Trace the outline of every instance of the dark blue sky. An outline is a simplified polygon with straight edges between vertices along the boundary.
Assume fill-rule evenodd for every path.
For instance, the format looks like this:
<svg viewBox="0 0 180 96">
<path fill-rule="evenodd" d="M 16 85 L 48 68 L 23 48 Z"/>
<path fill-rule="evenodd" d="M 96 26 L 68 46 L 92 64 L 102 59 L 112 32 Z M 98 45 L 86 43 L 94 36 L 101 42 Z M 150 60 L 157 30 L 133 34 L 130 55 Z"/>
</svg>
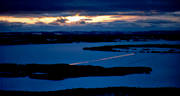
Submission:
<svg viewBox="0 0 180 96">
<path fill-rule="evenodd" d="M 11 22 L 0 18 L 0 32 L 9 31 L 59 31 L 57 30 L 64 31 L 124 31 L 159 30 L 179 30 L 180 22 L 180 5 L 179 7 L 180 1 L 178 0 L 0 0 L 0 16 L 4 18 L 8 16 L 21 18 L 26 17 L 26 18 L 31 17 L 31 18 L 38 17 L 51 17 L 72 16 L 78 14 L 81 16 L 100 16 L 114 15 L 111 17 L 102 18 L 118 19 L 110 22 L 106 20 L 93 23 L 88 23 L 92 21 L 92 17 L 88 21 L 86 17 L 86 19 L 82 19 L 78 21 L 78 24 L 64 25 L 66 24 L 58 24 L 69 20 L 63 19 L 59 20 L 59 19 L 52 23 L 44 24 L 44 22 L 40 22 L 33 24 L 27 24 L 23 22 L 15 21 Z M 20 20 L 26 20 L 25 18 Z M 11 18 L 6 18 L 9 19 Z"/>
<path fill-rule="evenodd" d="M 58 11 L 77 10 L 96 11 L 122 11 L 133 10 L 146 11 L 150 10 L 167 11 L 179 11 L 180 7 L 179 8 L 180 1 L 178 0 L 1 0 L 0 3 L 1 8 L 0 9 L 1 12 L 24 11 Z"/>
</svg>

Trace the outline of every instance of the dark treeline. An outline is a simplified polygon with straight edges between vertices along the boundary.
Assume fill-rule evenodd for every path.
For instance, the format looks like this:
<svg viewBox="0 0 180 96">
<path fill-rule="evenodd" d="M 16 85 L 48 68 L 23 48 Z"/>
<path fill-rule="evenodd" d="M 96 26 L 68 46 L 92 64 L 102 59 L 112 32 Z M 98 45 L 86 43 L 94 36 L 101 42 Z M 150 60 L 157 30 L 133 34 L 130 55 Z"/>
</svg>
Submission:
<svg viewBox="0 0 180 96">
<path fill-rule="evenodd" d="M 0 96 L 180 96 L 179 89 L 180 88 L 144 88 L 126 87 L 110 87 L 106 88 L 84 88 L 72 89 L 56 91 L 40 92 L 34 92 L 16 91 L 0 91 Z"/>
<path fill-rule="evenodd" d="M 180 51 L 176 51 L 175 49 L 180 49 L 180 44 L 173 44 L 175 45 L 171 44 L 145 44 L 141 45 L 117 45 L 105 46 L 91 47 L 86 47 L 82 49 L 87 50 L 101 51 L 105 51 L 120 52 L 125 52 L 120 50 L 115 50 L 115 48 L 123 49 L 127 49 L 127 53 L 128 51 L 128 49 L 133 48 L 133 50 L 136 50 L 136 48 L 144 48 L 140 51 L 144 52 L 147 51 L 150 53 L 180 53 Z M 165 51 L 151 51 L 150 47 L 151 48 L 169 48 L 169 50 Z"/>
<path fill-rule="evenodd" d="M 138 74 L 149 73 L 153 70 L 151 68 L 147 67 L 120 67 L 106 68 L 98 66 L 82 65 L 77 65 L 59 64 L 28 64 L 24 65 L 18 64 L 0 64 L 0 77 L 23 77 L 27 76 L 34 79 L 38 79 L 57 80 L 62 80 L 68 78 L 78 77 L 95 76 L 119 76 L 131 74 Z"/>
<path fill-rule="evenodd" d="M 138 32 L 111 32 L 107 31 L 103 32 L 94 31 L 90 32 L 81 32 L 77 31 L 73 32 L 61 32 L 55 31 L 57 32 L 0 32 L 0 43 L 1 45 L 16 44 L 39 44 L 58 43 L 63 43 L 82 42 L 108 42 L 125 41 L 123 40 L 130 41 L 136 41 L 157 40 L 161 39 L 168 40 L 180 40 L 180 32 L 178 31 L 156 31 Z"/>
</svg>

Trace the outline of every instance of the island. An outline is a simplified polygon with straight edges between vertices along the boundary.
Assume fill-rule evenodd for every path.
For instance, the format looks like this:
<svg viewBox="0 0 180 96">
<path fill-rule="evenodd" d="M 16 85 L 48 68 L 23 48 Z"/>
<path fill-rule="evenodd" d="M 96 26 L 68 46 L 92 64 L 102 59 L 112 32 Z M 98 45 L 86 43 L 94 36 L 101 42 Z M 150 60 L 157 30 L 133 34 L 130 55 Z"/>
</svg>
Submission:
<svg viewBox="0 0 180 96">
<path fill-rule="evenodd" d="M 24 77 L 28 76 L 29 78 L 36 79 L 56 80 L 62 80 L 68 78 L 82 77 L 93 76 L 120 76 L 132 74 L 141 74 L 145 73 L 148 74 L 153 70 L 149 67 L 121 67 L 105 68 L 100 66 L 82 65 L 78 65 L 60 64 L 22 64 L 0 64 L 0 77 L 10 77 L 8 78 L 17 77 Z"/>
<path fill-rule="evenodd" d="M 82 49 L 84 50 L 99 51 L 103 51 L 118 52 L 126 52 L 141 53 L 180 53 L 180 44 L 131 44 L 127 45 L 114 45 L 104 46 L 90 47 L 86 47 Z"/>
</svg>

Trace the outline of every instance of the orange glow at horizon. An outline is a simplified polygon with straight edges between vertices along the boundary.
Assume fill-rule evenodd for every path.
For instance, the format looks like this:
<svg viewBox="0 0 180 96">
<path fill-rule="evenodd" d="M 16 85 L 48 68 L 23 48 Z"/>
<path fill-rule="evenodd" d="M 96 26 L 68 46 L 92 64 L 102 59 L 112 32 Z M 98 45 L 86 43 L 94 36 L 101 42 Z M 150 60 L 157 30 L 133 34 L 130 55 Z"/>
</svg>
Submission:
<svg viewBox="0 0 180 96">
<path fill-rule="evenodd" d="M 41 23 L 48 24 L 52 23 L 65 24 L 78 24 L 78 22 L 84 21 L 86 23 L 90 23 L 107 22 L 111 22 L 123 20 L 126 21 L 136 21 L 137 16 L 132 16 L 116 15 L 108 15 L 92 16 L 81 16 L 78 14 L 77 14 L 73 16 L 65 16 L 49 17 L 22 17 L 6 16 L 0 16 L 0 21 L 12 23 L 16 23 L 33 24 Z M 58 22 L 58 20 L 64 20 L 64 22 Z"/>
<path fill-rule="evenodd" d="M 69 16 L 49 16 L 31 17 L 24 17 L 8 16 L 0 16 L 0 22 L 16 23 L 33 24 L 50 24 L 52 23 L 60 25 L 73 25 L 84 24 L 89 23 L 87 24 L 98 23 L 105 23 L 109 22 L 122 21 L 133 22 L 139 20 L 157 20 L 166 20 L 176 22 L 180 22 L 180 18 L 179 17 L 169 16 L 170 15 L 166 16 L 163 15 L 159 16 L 146 16 L 130 15 L 104 15 L 90 16 L 80 15 L 80 13 L 75 14 L 77 15 Z"/>
<path fill-rule="evenodd" d="M 35 24 L 41 22 L 47 24 L 57 20 L 57 18 L 51 17 L 20 17 L 6 16 L 0 16 L 0 21 L 2 21 L 12 23 L 20 23 L 31 24 Z"/>
</svg>

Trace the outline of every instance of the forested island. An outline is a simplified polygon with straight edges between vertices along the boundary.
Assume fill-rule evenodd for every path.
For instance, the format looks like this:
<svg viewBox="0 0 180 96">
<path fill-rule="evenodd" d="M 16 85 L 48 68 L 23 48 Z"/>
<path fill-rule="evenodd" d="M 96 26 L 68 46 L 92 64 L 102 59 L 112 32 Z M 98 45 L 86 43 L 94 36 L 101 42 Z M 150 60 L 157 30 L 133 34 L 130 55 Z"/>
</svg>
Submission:
<svg viewBox="0 0 180 96">
<path fill-rule="evenodd" d="M 20 64 L 0 64 L 0 77 L 24 77 L 28 76 L 29 78 L 36 79 L 56 80 L 62 80 L 68 78 L 82 77 L 93 76 L 120 76 L 132 74 L 141 74 L 145 73 L 148 74 L 153 70 L 149 67 L 120 67 L 106 68 L 98 66 L 84 65 L 78 65 L 60 64 L 28 64 L 24 65 Z"/>
<path fill-rule="evenodd" d="M 180 44 L 145 44 L 137 45 L 139 44 L 134 45 L 131 44 L 127 45 L 115 45 L 105 46 L 89 47 L 82 48 L 85 50 L 100 51 L 104 51 L 119 52 L 133 52 L 137 53 L 135 52 L 140 53 L 180 53 Z"/>
</svg>

